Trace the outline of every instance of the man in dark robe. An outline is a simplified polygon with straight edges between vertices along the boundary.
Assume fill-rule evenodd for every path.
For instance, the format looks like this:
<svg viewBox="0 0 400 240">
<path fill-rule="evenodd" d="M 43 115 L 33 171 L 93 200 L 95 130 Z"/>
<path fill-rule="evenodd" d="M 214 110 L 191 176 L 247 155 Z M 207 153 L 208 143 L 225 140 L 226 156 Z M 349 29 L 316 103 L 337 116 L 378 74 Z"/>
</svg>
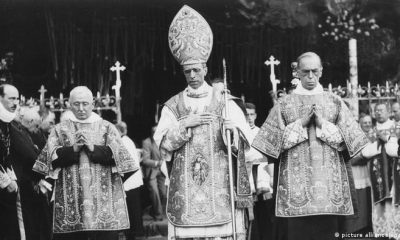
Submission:
<svg viewBox="0 0 400 240">
<path fill-rule="evenodd" d="M 36 194 L 33 189 L 32 171 L 32 167 L 38 154 L 30 138 L 21 125 L 15 121 L 15 113 L 19 100 L 19 92 L 14 86 L 6 84 L 0 85 L 0 152 L 1 156 L 0 163 L 0 239 L 15 240 L 13 239 L 34 240 L 39 239 L 39 229 L 33 217 L 33 209 L 35 209 L 35 204 Z"/>
<path fill-rule="evenodd" d="M 351 159 L 352 170 L 353 174 L 356 192 L 356 196 L 358 204 L 358 210 L 359 210 L 357 215 L 349 216 L 344 217 L 344 220 L 342 224 L 342 231 L 345 233 L 349 233 L 366 234 L 372 232 L 372 212 L 371 189 L 371 185 L 368 165 L 368 160 L 363 157 L 361 152 Z M 370 115 L 366 115 L 359 118 L 360 127 L 371 141 L 373 142 L 375 137 L 375 133 L 372 127 L 372 119 Z M 365 149 L 369 147 L 367 146 Z"/>
<path fill-rule="evenodd" d="M 48 240 L 52 239 L 52 234 L 51 227 L 52 217 L 50 205 L 51 192 L 43 193 L 40 189 L 40 184 L 37 182 L 40 181 L 40 175 L 34 173 L 34 180 L 36 184 L 34 185 L 34 189 L 36 193 L 34 197 L 35 205 L 36 207 L 32 209 L 34 213 L 35 222 L 39 223 L 40 240 Z M 38 155 L 46 143 L 46 137 L 40 129 L 39 127 L 40 123 L 40 116 L 37 109 L 33 107 L 21 107 L 19 110 L 19 114 L 18 121 L 22 124 L 23 129 L 30 138 L 33 144 Z"/>
<path fill-rule="evenodd" d="M 397 152 L 398 148 L 398 141 L 400 134 L 400 127 L 396 125 L 394 121 L 389 118 L 388 106 L 384 103 L 377 103 L 375 107 L 376 126 L 369 135 L 371 143 L 362 151 L 360 157 L 362 162 L 368 161 L 372 192 L 372 219 L 373 231 L 376 237 L 387 237 L 390 239 L 400 239 L 400 209 L 399 205 L 400 201 L 400 193 L 399 188 L 400 184 L 400 163 Z"/>
<path fill-rule="evenodd" d="M 144 168 L 144 175 L 145 185 L 149 191 L 150 198 L 151 204 L 151 208 L 150 215 L 157 221 L 163 220 L 165 206 L 167 194 L 167 189 L 165 185 L 166 176 L 164 174 L 161 170 L 161 167 L 163 163 L 159 149 L 154 140 L 153 136 L 157 126 L 152 126 L 151 136 L 142 141 L 143 157 L 142 164 Z"/>
</svg>

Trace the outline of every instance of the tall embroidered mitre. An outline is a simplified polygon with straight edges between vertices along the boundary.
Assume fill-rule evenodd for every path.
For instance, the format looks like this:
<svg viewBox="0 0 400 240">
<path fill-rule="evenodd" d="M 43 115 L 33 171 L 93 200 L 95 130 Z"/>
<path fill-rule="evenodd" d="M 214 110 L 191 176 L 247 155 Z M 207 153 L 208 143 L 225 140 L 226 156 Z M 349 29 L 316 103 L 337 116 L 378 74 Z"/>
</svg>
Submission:
<svg viewBox="0 0 400 240">
<path fill-rule="evenodd" d="M 171 52 L 177 61 L 182 65 L 201 63 L 206 63 L 211 53 L 213 44 L 213 36 L 211 28 L 207 22 L 198 12 L 186 5 L 184 5 L 176 15 L 170 25 L 168 37 L 169 45 Z"/>
</svg>

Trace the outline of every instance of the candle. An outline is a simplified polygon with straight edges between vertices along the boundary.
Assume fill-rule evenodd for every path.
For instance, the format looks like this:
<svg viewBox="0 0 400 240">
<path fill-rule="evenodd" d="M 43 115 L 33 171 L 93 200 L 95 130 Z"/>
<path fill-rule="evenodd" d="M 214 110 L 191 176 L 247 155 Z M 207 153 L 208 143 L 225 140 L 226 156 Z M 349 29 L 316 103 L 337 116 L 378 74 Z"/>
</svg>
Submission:
<svg viewBox="0 0 400 240">
<path fill-rule="evenodd" d="M 389 85 L 388 81 L 386 81 L 386 93 L 389 93 L 390 92 Z"/>
<path fill-rule="evenodd" d="M 52 95 L 50 98 L 50 108 L 53 109 L 54 107 L 54 98 Z"/>
</svg>

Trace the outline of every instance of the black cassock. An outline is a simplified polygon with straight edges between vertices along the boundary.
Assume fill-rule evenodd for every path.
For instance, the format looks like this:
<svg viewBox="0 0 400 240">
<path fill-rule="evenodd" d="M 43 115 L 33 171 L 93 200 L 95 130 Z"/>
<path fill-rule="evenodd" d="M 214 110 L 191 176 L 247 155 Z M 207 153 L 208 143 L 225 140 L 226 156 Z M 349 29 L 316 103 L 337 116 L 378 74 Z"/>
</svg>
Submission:
<svg viewBox="0 0 400 240">
<path fill-rule="evenodd" d="M 14 121 L 7 123 L 0 121 L 0 164 L 3 169 L 13 169 L 16 175 L 24 225 L 25 235 L 27 240 L 34 239 L 39 239 L 39 229 L 38 224 L 34 217 L 34 211 L 36 208 L 38 195 L 33 188 L 34 183 L 32 177 L 32 167 L 38 155 L 38 149 L 34 147 L 32 140 L 20 124 Z M 0 239 L 21 239 L 17 214 L 17 193 L 9 193 L 6 188 L 0 190 Z"/>
</svg>

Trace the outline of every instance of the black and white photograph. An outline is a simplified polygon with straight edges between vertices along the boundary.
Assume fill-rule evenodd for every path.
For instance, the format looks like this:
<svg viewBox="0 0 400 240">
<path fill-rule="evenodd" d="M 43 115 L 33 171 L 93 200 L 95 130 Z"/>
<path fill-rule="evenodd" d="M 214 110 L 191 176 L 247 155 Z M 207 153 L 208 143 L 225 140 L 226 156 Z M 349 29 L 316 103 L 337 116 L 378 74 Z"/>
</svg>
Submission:
<svg viewBox="0 0 400 240">
<path fill-rule="evenodd" d="M 400 0 L 0 0 L 0 240 L 375 240 L 400 240 Z"/>
</svg>

